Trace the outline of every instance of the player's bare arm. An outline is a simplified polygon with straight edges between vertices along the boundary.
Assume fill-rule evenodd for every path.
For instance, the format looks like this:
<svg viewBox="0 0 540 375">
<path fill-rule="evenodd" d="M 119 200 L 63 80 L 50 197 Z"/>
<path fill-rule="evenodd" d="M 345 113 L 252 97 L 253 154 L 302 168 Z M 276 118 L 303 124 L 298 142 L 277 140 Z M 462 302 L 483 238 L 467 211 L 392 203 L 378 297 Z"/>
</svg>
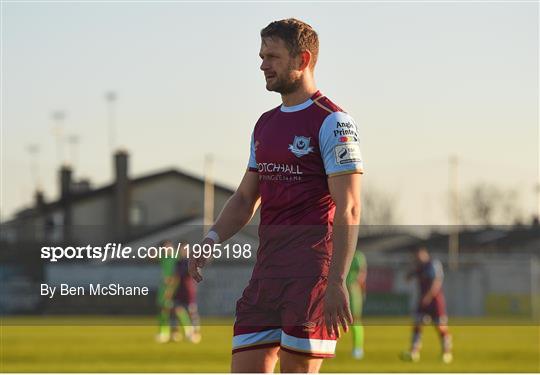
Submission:
<svg viewBox="0 0 540 375">
<path fill-rule="evenodd" d="M 246 171 L 240 185 L 236 191 L 227 202 L 218 217 L 212 229 L 217 233 L 222 241 L 224 241 L 232 237 L 250 221 L 260 204 L 259 185 L 259 178 L 257 172 Z"/>
<path fill-rule="evenodd" d="M 428 292 L 422 299 L 422 305 L 428 305 L 433 299 L 433 298 L 439 291 L 442 286 L 442 278 L 438 277 L 437 277 L 435 278 L 434 278 L 430 288 Z"/>
<path fill-rule="evenodd" d="M 361 174 L 353 173 L 334 176 L 328 179 L 329 190 L 336 207 L 333 228 L 333 251 L 328 278 L 328 285 L 325 296 L 325 322 L 329 333 L 333 332 L 339 336 L 339 325 L 341 324 L 346 333 L 348 329 L 348 324 L 352 324 L 352 315 L 350 311 L 348 295 L 345 283 L 345 279 L 353 257 L 357 241 L 361 207 L 360 199 L 361 183 Z"/>
<path fill-rule="evenodd" d="M 238 188 L 225 205 L 211 230 L 217 233 L 221 241 L 225 241 L 234 235 L 250 221 L 260 204 L 259 185 L 258 173 L 247 171 L 246 172 Z M 199 282 L 203 279 L 200 273 L 200 268 L 204 267 L 207 259 L 203 257 L 195 258 L 189 258 L 189 272 L 195 281 Z M 213 240 L 206 237 L 202 244 L 214 244 Z"/>
</svg>

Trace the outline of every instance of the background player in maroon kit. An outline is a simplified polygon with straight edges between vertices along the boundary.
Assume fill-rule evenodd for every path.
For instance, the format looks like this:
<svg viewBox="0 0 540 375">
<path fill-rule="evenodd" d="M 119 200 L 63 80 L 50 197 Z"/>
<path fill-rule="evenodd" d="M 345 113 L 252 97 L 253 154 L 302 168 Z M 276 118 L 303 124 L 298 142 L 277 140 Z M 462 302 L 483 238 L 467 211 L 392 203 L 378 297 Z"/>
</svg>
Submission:
<svg viewBox="0 0 540 375">
<path fill-rule="evenodd" d="M 197 297 L 197 287 L 195 282 L 188 272 L 187 245 L 182 248 L 181 258 L 178 261 L 175 268 L 175 275 L 177 286 L 174 296 L 174 313 L 178 323 L 183 330 L 183 334 L 189 342 L 197 343 L 201 342 L 200 319 L 198 312 Z M 179 332 L 172 336 L 177 337 L 177 342 L 180 337 Z"/>
<path fill-rule="evenodd" d="M 439 260 L 431 259 L 429 252 L 425 247 L 421 246 L 414 250 L 415 268 L 407 276 L 408 279 L 417 278 L 420 292 L 420 298 L 415 318 L 410 352 L 404 352 L 402 355 L 403 360 L 418 361 L 420 357 L 422 326 L 427 323 L 432 322 L 436 327 L 441 339 L 442 353 L 442 358 L 443 362 L 448 363 L 452 361 L 451 344 L 451 336 L 448 332 L 446 306 L 442 285 L 444 276 L 442 265 Z"/>
<path fill-rule="evenodd" d="M 360 152 L 358 128 L 352 118 L 317 90 L 313 76 L 319 50 L 318 37 L 312 27 L 295 18 L 273 22 L 261 31 L 260 68 L 264 73 L 267 90 L 280 93 L 283 104 L 263 114 L 258 120 L 251 137 L 251 151 L 248 168 L 239 187 L 226 204 L 203 243 L 212 244 L 227 240 L 249 222 L 257 208 L 261 206 L 257 260 L 251 279 L 236 307 L 231 368 L 233 372 L 273 372 L 279 358 L 281 372 L 318 372 L 324 358 L 334 356 L 340 324 L 346 332 L 352 320 L 345 280 L 356 246 L 360 216 L 360 189 L 363 164 Z M 202 280 L 200 269 L 206 264 L 204 259 L 191 257 L 189 271 L 197 282 Z"/>
</svg>

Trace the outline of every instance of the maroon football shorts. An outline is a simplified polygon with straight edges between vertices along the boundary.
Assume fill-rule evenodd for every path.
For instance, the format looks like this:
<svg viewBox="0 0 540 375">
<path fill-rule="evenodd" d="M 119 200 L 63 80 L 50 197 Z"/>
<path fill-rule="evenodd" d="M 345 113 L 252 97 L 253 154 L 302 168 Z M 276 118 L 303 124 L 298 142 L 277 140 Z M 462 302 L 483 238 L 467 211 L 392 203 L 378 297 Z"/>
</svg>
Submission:
<svg viewBox="0 0 540 375">
<path fill-rule="evenodd" d="M 196 303 L 196 299 L 197 292 L 195 284 L 194 286 L 194 281 L 190 281 L 192 282 L 182 283 L 176 292 L 174 300 L 176 305 L 188 305 Z"/>
<path fill-rule="evenodd" d="M 337 337 L 333 334 L 329 335 L 324 324 L 323 299 L 327 284 L 327 277 L 313 277 L 278 279 L 252 279 L 244 291 L 236 306 L 236 318 L 234 326 L 233 353 L 248 350 L 279 346 L 282 350 L 298 354 L 321 358 L 334 357 Z"/>
<path fill-rule="evenodd" d="M 427 323 L 432 322 L 435 324 L 439 325 L 439 324 L 443 325 L 447 324 L 448 320 L 447 316 L 445 299 L 443 294 L 439 293 L 436 297 L 435 296 L 429 305 L 423 306 L 420 303 L 416 312 L 416 317 L 415 319 L 418 324 L 423 323 Z"/>
</svg>

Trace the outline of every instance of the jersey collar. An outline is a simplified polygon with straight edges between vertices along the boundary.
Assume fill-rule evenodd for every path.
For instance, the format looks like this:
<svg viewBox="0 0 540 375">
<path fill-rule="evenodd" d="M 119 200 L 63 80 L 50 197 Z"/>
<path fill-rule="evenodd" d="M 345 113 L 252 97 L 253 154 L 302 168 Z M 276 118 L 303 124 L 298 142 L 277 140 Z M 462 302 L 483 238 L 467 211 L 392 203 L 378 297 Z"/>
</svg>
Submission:
<svg viewBox="0 0 540 375">
<path fill-rule="evenodd" d="M 304 102 L 300 104 L 293 106 L 289 106 L 281 105 L 281 111 L 289 113 L 290 112 L 296 112 L 304 109 L 308 107 L 312 104 L 314 100 L 315 100 L 322 95 L 321 94 L 318 90 L 313 96 Z"/>
</svg>

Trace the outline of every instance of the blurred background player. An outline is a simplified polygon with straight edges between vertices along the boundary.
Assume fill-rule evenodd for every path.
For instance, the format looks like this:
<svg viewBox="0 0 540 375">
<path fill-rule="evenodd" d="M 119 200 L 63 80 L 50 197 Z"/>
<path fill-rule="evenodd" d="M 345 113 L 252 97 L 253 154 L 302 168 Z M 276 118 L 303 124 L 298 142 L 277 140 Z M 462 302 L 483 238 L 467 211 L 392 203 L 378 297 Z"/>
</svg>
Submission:
<svg viewBox="0 0 540 375">
<path fill-rule="evenodd" d="M 174 282 L 177 286 L 174 295 L 174 318 L 178 324 L 177 329 L 172 335 L 173 341 L 179 341 L 185 336 L 191 343 L 199 343 L 201 340 L 200 325 L 200 321 L 196 299 L 197 295 L 196 284 L 194 280 L 188 273 L 188 263 L 187 252 L 188 246 L 187 244 L 182 247 L 181 253 L 181 257 L 175 265 Z M 178 331 L 181 327 L 182 332 Z"/>
<path fill-rule="evenodd" d="M 160 343 L 165 343 L 170 341 L 171 337 L 171 314 L 173 310 L 173 297 L 177 286 L 178 280 L 174 275 L 176 266 L 178 259 L 172 254 L 173 248 L 173 243 L 169 240 L 164 240 L 159 244 L 160 248 L 170 248 L 171 250 L 167 251 L 167 256 L 161 256 L 159 260 L 161 268 L 161 282 L 159 287 L 157 296 L 158 314 L 158 323 L 159 331 L 156 337 L 156 341 Z"/>
<path fill-rule="evenodd" d="M 444 363 L 450 363 L 453 359 L 451 351 L 452 347 L 452 338 L 448 331 L 446 307 L 442 286 L 444 275 L 441 262 L 431 258 L 429 252 L 423 245 L 414 250 L 415 269 L 408 273 L 407 279 L 417 278 L 420 291 L 420 299 L 416 314 L 410 351 L 402 353 L 402 359 L 415 362 L 420 359 L 420 355 L 422 331 L 423 325 L 432 322 L 436 327 L 441 339 L 442 351 L 442 359 Z"/>
<path fill-rule="evenodd" d="M 364 328 L 361 320 L 362 316 L 363 304 L 366 294 L 367 262 L 364 254 L 360 251 L 357 250 L 352 260 L 350 269 L 346 279 L 347 291 L 348 289 L 350 307 L 353 318 L 352 333 L 353 345 L 352 356 L 356 359 L 362 359 L 364 356 Z"/>
</svg>

